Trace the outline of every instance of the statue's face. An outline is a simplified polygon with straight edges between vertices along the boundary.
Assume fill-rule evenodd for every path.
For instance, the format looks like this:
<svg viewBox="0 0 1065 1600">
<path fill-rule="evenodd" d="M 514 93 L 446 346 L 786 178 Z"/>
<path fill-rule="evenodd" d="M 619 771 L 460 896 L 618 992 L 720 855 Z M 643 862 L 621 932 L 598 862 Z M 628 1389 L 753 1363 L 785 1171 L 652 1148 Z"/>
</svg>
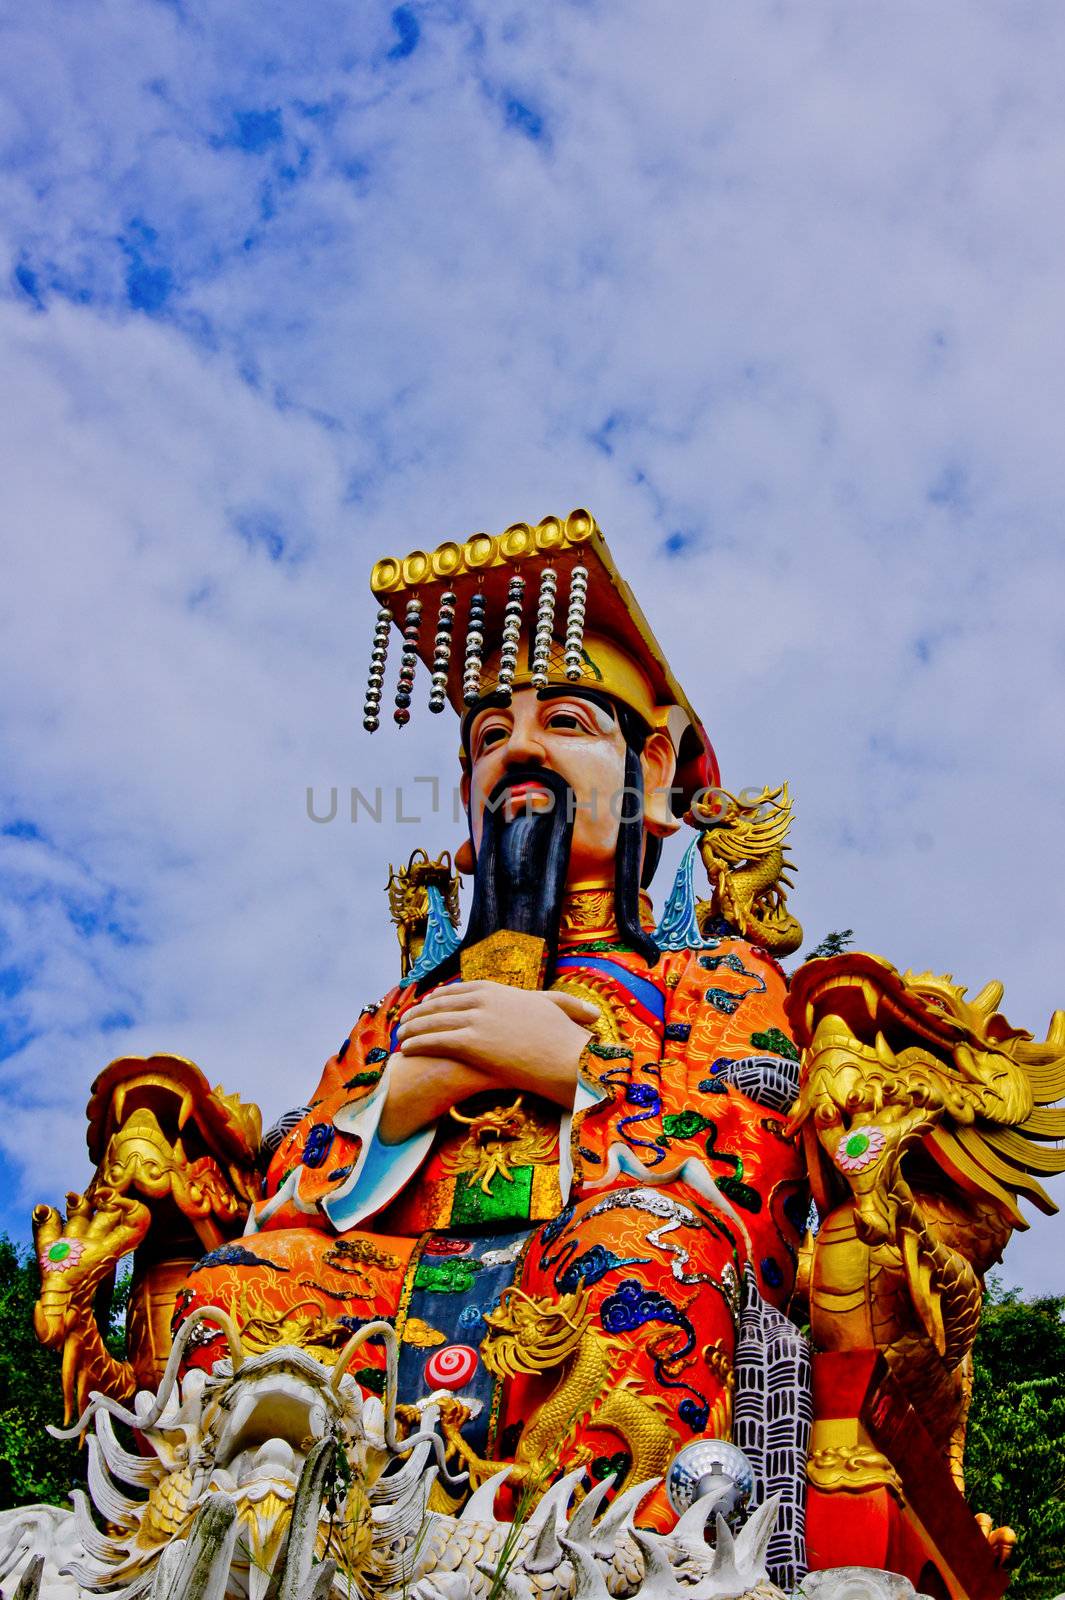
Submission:
<svg viewBox="0 0 1065 1600">
<path fill-rule="evenodd" d="M 561 694 L 540 700 L 534 688 L 516 690 L 508 707 L 488 707 L 476 715 L 469 732 L 471 829 L 475 852 L 480 849 L 486 800 L 510 770 L 540 766 L 554 772 L 566 781 L 574 795 L 574 822 L 568 874 L 570 884 L 612 884 L 623 796 L 626 744 L 618 723 L 604 707 L 578 695 Z M 554 799 L 548 790 L 538 790 L 533 782 L 523 781 L 507 792 L 502 808 L 505 819 L 529 809 L 550 809 Z M 636 802 L 630 797 L 625 802 L 627 815 Z"/>
</svg>

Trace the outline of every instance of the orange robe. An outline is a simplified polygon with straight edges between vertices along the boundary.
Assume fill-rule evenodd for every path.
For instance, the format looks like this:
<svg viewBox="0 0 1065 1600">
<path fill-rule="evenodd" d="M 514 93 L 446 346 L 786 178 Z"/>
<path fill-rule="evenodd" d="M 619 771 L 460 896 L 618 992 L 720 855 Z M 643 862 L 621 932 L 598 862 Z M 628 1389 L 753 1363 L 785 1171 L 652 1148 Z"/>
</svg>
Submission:
<svg viewBox="0 0 1065 1600">
<path fill-rule="evenodd" d="M 772 957 L 726 932 L 697 949 L 664 954 L 654 968 L 615 939 L 574 936 L 560 948 L 556 986 L 596 999 L 604 1017 L 585 1059 L 573 1117 L 530 1097 L 482 1095 L 402 1147 L 381 1147 L 373 1132 L 387 1086 L 382 1080 L 399 1021 L 416 999 L 414 989 L 396 989 L 364 1014 L 324 1071 L 315 1095 L 274 1153 L 257 1210 L 242 1241 L 215 1250 L 195 1267 L 178 1303 L 177 1322 L 198 1304 L 230 1308 L 252 1345 L 297 1342 L 323 1356 L 362 1323 L 383 1316 L 393 1321 L 401 1342 L 400 1401 L 411 1403 L 443 1387 L 468 1406 L 462 1437 L 476 1458 L 541 1460 L 547 1438 L 550 1469 L 584 1461 L 593 1477 L 631 1467 L 636 1477 L 658 1473 L 675 1450 L 702 1433 L 728 1437 L 737 1321 L 746 1264 L 768 1302 L 786 1309 L 809 1203 L 800 1154 L 784 1125 L 798 1070 L 784 1015 L 785 979 Z M 542 1365 L 551 1352 L 510 1345 L 514 1359 L 485 1363 L 481 1346 L 506 1330 L 518 1305 L 559 1310 L 560 1364 Z M 356 1378 L 380 1390 L 384 1350 L 369 1344 L 357 1354 Z M 189 1360 L 207 1367 L 225 1352 L 220 1338 L 201 1325 Z M 567 1328 L 579 1311 L 580 1349 L 567 1345 Z"/>
</svg>

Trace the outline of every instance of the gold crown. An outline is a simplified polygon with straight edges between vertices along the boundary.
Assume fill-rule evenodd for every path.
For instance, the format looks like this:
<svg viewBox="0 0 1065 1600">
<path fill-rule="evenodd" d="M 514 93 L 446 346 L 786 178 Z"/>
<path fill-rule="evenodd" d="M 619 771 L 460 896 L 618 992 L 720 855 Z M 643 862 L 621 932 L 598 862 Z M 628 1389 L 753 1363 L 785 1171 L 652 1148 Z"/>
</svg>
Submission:
<svg viewBox="0 0 1065 1600">
<path fill-rule="evenodd" d="M 700 785 L 718 783 L 717 765 L 708 738 L 590 513 L 579 508 L 564 519 L 549 516 L 537 524 L 515 523 L 496 536 L 483 533 L 374 563 L 370 586 L 379 602 L 363 725 L 371 732 L 378 726 L 392 621 L 400 627 L 404 641 L 393 715 L 400 726 L 409 721 L 418 659 L 430 672 L 429 708 L 439 713 L 448 701 L 460 713 L 487 693 L 567 683 L 599 688 L 671 734 L 678 756 L 678 783 L 685 796 Z M 462 648 L 453 634 L 461 612 L 465 631 Z M 427 615 L 435 600 L 435 619 Z"/>
</svg>

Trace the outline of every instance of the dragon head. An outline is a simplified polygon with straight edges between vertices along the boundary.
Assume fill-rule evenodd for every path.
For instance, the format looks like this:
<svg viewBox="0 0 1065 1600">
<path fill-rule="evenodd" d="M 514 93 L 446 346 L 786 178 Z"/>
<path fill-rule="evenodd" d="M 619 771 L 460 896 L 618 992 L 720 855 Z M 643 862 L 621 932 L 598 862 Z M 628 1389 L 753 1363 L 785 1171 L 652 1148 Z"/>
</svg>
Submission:
<svg viewBox="0 0 1065 1600">
<path fill-rule="evenodd" d="M 513 1286 L 503 1292 L 497 1308 L 484 1315 L 490 1333 L 481 1350 L 485 1365 L 495 1376 L 513 1376 L 518 1373 L 534 1374 L 549 1370 L 561 1364 L 577 1347 L 590 1321 L 589 1289 L 556 1297 L 534 1297 Z"/>
<path fill-rule="evenodd" d="M 854 1194 L 863 1229 L 868 1238 L 885 1237 L 891 1228 L 890 1201 L 904 1157 L 920 1148 L 968 1194 L 994 1202 L 1013 1227 L 1028 1227 L 1017 1202 L 1021 1194 L 1049 1213 L 1057 1209 L 1036 1176 L 1065 1172 L 1065 1110 L 1052 1107 L 1065 1093 L 1065 1012 L 1055 1012 L 1045 1042 L 1012 1026 L 998 1009 L 1004 989 L 992 982 L 972 998 L 948 975 L 901 973 L 885 960 L 858 951 L 807 962 L 793 978 L 786 1009 L 803 1056 L 799 1098 L 792 1114 L 792 1127 L 803 1131 L 817 1203 L 825 1211 L 843 1186 Z"/>
<path fill-rule="evenodd" d="M 738 797 L 722 789 L 713 790 L 705 801 L 693 806 L 689 820 L 700 829 L 704 858 L 715 857 L 731 865 L 737 865 L 744 860 L 757 859 L 785 846 L 793 814 L 788 785 L 784 783 L 774 788 L 766 786 L 757 794 L 745 791 Z"/>
</svg>

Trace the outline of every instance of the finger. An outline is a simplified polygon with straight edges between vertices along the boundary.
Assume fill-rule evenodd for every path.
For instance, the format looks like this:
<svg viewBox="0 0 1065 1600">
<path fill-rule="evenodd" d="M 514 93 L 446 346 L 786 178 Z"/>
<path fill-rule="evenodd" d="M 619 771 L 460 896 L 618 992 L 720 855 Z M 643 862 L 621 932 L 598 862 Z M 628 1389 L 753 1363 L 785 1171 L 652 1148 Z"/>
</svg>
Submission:
<svg viewBox="0 0 1065 1600">
<path fill-rule="evenodd" d="M 34 1242 L 39 1252 L 52 1244 L 60 1236 L 62 1229 L 62 1219 L 55 1208 L 42 1204 L 34 1208 L 32 1215 Z"/>
<path fill-rule="evenodd" d="M 473 1009 L 478 1002 L 477 997 L 464 994 L 456 996 L 455 991 L 459 986 L 449 986 L 439 990 L 419 1001 L 404 1015 L 404 1021 L 411 1017 L 446 1009 Z"/>
<path fill-rule="evenodd" d="M 405 1057 L 430 1057 L 439 1055 L 465 1064 L 463 1042 L 467 1037 L 464 1030 L 454 1029 L 435 1032 L 427 1032 L 404 1040 L 400 1045 L 400 1053 Z"/>
<path fill-rule="evenodd" d="M 497 989 L 500 985 L 488 979 L 478 980 L 460 980 L 445 986 L 434 992 L 438 994 L 473 996 L 483 995 L 487 991 Z"/>
<path fill-rule="evenodd" d="M 573 1020 L 583 1025 L 587 1025 L 597 1020 L 602 1014 L 601 1007 L 594 1002 L 562 992 L 549 992 L 549 998 Z"/>
<path fill-rule="evenodd" d="M 460 1011 L 452 1012 L 440 1012 L 423 1015 L 409 1015 L 397 1029 L 396 1039 L 401 1042 L 405 1039 L 428 1032 L 443 1031 L 463 1026 L 469 1021 L 469 1014 Z"/>
<path fill-rule="evenodd" d="M 66 1221 L 63 1228 L 68 1237 L 81 1238 L 94 1215 L 93 1203 L 84 1195 L 77 1192 L 68 1192 L 66 1196 Z"/>
</svg>

